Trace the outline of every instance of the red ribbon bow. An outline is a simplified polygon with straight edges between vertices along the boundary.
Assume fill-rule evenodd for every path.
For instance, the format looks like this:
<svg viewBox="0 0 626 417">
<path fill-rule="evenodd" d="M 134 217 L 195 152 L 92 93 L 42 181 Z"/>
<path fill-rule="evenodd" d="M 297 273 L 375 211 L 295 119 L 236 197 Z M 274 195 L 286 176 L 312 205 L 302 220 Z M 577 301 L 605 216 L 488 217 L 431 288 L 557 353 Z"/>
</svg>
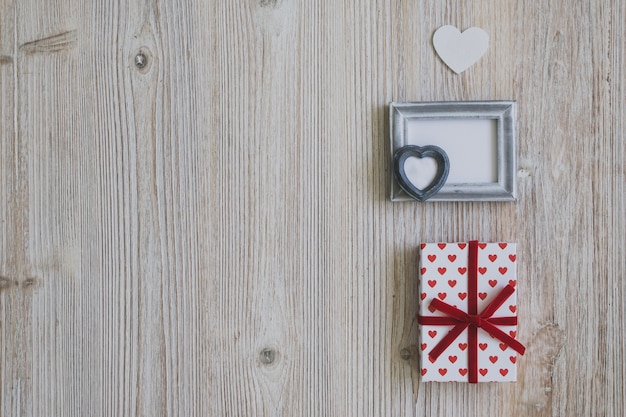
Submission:
<svg viewBox="0 0 626 417">
<path fill-rule="evenodd" d="M 507 285 L 481 313 L 477 314 L 478 284 L 478 241 L 469 241 L 468 275 L 468 312 L 466 313 L 438 299 L 433 299 L 430 306 L 446 314 L 447 317 L 432 317 L 418 316 L 418 323 L 422 325 L 450 325 L 454 326 L 442 340 L 430 351 L 429 356 L 434 362 L 467 327 L 468 329 L 468 377 L 470 383 L 476 383 L 478 379 L 478 327 L 482 329 L 495 338 L 501 341 L 522 355 L 525 351 L 525 347 L 518 341 L 498 328 L 497 325 L 517 325 L 517 316 L 503 317 L 491 317 L 499 308 L 515 291 L 513 286 Z"/>
</svg>

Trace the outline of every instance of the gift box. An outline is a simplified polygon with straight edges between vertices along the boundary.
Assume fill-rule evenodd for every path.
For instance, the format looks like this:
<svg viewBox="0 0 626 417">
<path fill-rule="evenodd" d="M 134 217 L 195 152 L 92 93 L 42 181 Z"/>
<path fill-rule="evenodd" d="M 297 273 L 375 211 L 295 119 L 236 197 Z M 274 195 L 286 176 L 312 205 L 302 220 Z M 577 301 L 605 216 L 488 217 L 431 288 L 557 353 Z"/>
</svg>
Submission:
<svg viewBox="0 0 626 417">
<path fill-rule="evenodd" d="M 419 325 L 422 381 L 499 382 L 516 381 L 516 365 L 518 354 L 524 354 L 524 346 L 515 339 L 517 330 L 516 277 L 516 243 L 487 243 L 473 241 L 464 243 L 421 243 L 419 288 L 421 300 L 418 318 Z"/>
</svg>

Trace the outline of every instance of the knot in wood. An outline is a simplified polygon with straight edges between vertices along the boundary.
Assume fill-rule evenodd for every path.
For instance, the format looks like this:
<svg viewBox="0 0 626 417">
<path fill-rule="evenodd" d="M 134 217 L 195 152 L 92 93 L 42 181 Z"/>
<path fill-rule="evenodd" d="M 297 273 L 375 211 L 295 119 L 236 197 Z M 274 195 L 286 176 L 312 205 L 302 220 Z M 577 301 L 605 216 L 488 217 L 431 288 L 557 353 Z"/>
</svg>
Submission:
<svg viewBox="0 0 626 417">
<path fill-rule="evenodd" d="M 15 284 L 15 281 L 14 280 L 7 277 L 1 276 L 0 277 L 0 290 L 7 289 L 11 287 Z"/>
<path fill-rule="evenodd" d="M 402 348 L 400 352 L 400 357 L 404 360 L 408 360 L 411 358 L 412 354 L 410 349 L 408 348 Z"/>
<path fill-rule="evenodd" d="M 141 52 L 136 55 L 134 60 L 135 64 L 135 66 L 139 69 L 144 69 L 147 65 L 148 60 L 146 55 Z"/>
<path fill-rule="evenodd" d="M 259 3 L 261 7 L 267 7 L 276 8 L 277 6 L 278 0 L 260 0 L 260 3 Z"/>
<path fill-rule="evenodd" d="M 260 360 L 262 364 L 268 365 L 272 364 L 276 359 L 276 353 L 273 349 L 267 348 L 264 349 L 260 351 Z"/>
</svg>

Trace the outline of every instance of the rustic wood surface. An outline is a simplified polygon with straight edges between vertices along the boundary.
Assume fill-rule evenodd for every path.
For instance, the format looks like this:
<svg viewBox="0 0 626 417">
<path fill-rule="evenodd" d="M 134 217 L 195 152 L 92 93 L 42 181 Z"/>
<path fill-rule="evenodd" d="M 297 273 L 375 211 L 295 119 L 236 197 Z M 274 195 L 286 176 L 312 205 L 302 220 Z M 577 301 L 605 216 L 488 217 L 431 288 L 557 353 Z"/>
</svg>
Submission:
<svg viewBox="0 0 626 417">
<path fill-rule="evenodd" d="M 169 1 L 0 0 L 0 416 L 619 416 L 626 407 L 625 249 L 626 5 L 622 0 L 378 1 L 321 0 Z M 519 241 L 519 338 L 529 349 L 519 363 L 518 384 L 420 384 L 417 351 L 417 247 L 421 241 L 462 241 L 471 239 Z M 388 101 L 473 100 L 515 98 L 518 102 L 518 203 L 391 203 L 389 199 Z M 437 59 L 430 40 L 435 29 L 445 24 L 483 27 L 492 37 L 489 51 L 477 64 L 459 76 Z M 141 53 L 147 58 L 137 66 L 134 58 Z"/>
</svg>

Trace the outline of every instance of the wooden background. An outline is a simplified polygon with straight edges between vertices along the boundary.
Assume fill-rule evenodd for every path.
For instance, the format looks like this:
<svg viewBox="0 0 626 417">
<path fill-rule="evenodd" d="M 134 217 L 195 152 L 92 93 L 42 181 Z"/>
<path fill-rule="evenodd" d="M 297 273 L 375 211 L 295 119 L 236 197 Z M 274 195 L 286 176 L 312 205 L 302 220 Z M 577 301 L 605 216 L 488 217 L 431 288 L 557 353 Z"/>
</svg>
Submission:
<svg viewBox="0 0 626 417">
<path fill-rule="evenodd" d="M 620 0 L 508 0 L 500 1 L 414 0 L 248 0 L 244 1 L 194 0 L 0 0 L 0 416 L 618 416 L 625 410 L 625 236 L 626 4 Z M 417 354 L 417 247 L 421 241 L 460 241 L 472 239 L 519 241 L 519 338 L 529 349 L 520 362 L 518 384 L 420 384 Z M 388 101 L 516 99 L 518 103 L 518 203 L 393 203 L 389 201 Z M 447 69 L 433 52 L 431 34 L 443 24 L 483 27 L 491 36 L 490 49 L 477 65 L 459 76 Z M 148 57 L 146 67 L 137 69 L 133 59 L 140 51 Z"/>
</svg>

